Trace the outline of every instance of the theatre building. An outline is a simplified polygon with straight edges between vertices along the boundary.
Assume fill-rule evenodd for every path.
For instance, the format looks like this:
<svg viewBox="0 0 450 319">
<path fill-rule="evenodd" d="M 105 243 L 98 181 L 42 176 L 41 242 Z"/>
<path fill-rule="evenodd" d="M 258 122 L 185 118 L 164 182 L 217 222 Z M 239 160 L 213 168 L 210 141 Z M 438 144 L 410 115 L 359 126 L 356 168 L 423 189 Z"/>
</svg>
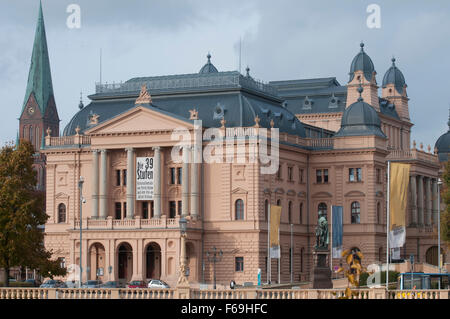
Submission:
<svg viewBox="0 0 450 319">
<path fill-rule="evenodd" d="M 97 85 L 86 106 L 81 103 L 59 138 L 58 128 L 41 116 L 38 120 L 42 145 L 36 149 L 45 159 L 46 212 L 50 217 L 45 226 L 45 246 L 67 265 L 79 264 L 81 244 L 84 279 L 117 280 L 121 281 L 159 279 L 175 285 L 179 275 L 181 243 L 180 218 L 188 216 L 186 246 L 189 282 L 194 283 L 212 283 L 214 264 L 210 259 L 213 248 L 222 251 L 221 259 L 215 263 L 217 283 L 228 284 L 232 279 L 238 283 L 257 282 L 257 272 L 261 269 L 263 282 L 267 280 L 268 208 L 269 204 L 282 206 L 281 227 L 281 260 L 272 259 L 272 281 L 278 282 L 278 261 L 282 282 L 311 280 L 312 258 L 318 214 L 324 212 L 330 222 L 331 206 L 343 206 L 343 248 L 357 248 L 364 252 L 364 265 L 386 261 L 387 161 L 398 161 L 411 164 L 407 217 L 407 240 L 400 252 L 401 260 L 415 254 L 416 262 L 437 263 L 437 241 L 433 233 L 438 221 L 438 178 L 440 166 L 438 153 L 409 140 L 412 127 L 406 81 L 395 60 L 390 63 L 379 88 L 374 65 L 362 45 L 351 63 L 348 83 L 342 85 L 334 78 L 304 79 L 263 83 L 252 78 L 249 68 L 244 76 L 237 71 L 219 72 L 208 55 L 206 64 L 197 73 L 176 75 L 133 78 L 123 83 Z M 252 162 L 252 137 L 244 137 L 248 132 L 270 134 L 269 154 L 273 143 L 279 141 L 279 166 L 270 174 L 263 173 L 267 166 L 258 155 Z M 196 148 L 173 149 L 180 142 L 172 134 L 181 128 L 189 132 L 191 143 L 199 136 L 204 156 L 211 148 L 211 127 L 224 136 L 222 156 L 217 148 L 212 152 L 217 161 L 195 160 Z M 46 85 L 30 84 L 26 99 L 37 105 L 41 113 L 54 104 L 49 63 L 34 71 L 41 72 Z M 44 32 L 35 38 L 35 48 L 46 42 Z M 47 45 L 39 51 L 40 61 L 48 59 Z M 37 30 L 45 28 L 41 11 Z M 28 138 L 28 128 L 20 138 Z M 81 189 L 78 184 L 81 176 L 84 181 Z M 144 185 L 142 179 L 154 183 Z M 82 240 L 80 244 L 80 224 L 82 228 Z"/>
</svg>

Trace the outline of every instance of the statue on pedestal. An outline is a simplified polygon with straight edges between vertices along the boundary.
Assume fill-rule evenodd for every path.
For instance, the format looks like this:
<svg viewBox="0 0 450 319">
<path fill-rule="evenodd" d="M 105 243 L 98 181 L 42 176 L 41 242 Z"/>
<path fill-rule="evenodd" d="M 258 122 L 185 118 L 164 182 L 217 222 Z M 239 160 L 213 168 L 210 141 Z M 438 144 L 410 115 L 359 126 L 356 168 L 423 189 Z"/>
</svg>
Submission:
<svg viewBox="0 0 450 319">
<path fill-rule="evenodd" d="M 316 244 L 315 248 L 318 249 L 328 249 L 329 239 L 329 237 L 328 222 L 326 218 L 326 214 L 321 213 L 319 216 L 318 220 L 318 224 L 315 231 L 316 235 Z"/>
</svg>

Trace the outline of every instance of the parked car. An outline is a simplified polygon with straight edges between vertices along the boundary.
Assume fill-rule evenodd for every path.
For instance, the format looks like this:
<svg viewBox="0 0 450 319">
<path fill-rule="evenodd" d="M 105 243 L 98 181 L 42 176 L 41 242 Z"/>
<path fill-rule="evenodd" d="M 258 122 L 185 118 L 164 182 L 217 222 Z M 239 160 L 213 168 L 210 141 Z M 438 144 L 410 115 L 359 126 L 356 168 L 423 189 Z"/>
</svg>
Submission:
<svg viewBox="0 0 450 319">
<path fill-rule="evenodd" d="M 147 283 L 144 281 L 132 281 L 128 283 L 127 288 L 147 288 Z"/>
<path fill-rule="evenodd" d="M 30 285 L 32 287 L 40 287 L 41 283 L 41 282 L 35 279 L 28 279 L 24 282 Z"/>
<path fill-rule="evenodd" d="M 68 289 L 69 288 L 79 288 L 79 281 L 66 281 L 65 283 Z"/>
<path fill-rule="evenodd" d="M 83 282 L 82 288 L 99 288 L 102 283 L 102 281 L 98 280 L 90 280 L 88 281 L 84 283 Z"/>
<path fill-rule="evenodd" d="M 118 281 L 109 281 L 100 285 L 100 288 L 123 288 L 123 285 Z"/>
<path fill-rule="evenodd" d="M 39 286 L 41 287 L 39 288 L 67 288 L 66 284 L 60 280 L 48 280 Z"/>
<path fill-rule="evenodd" d="M 148 288 L 170 288 L 170 286 L 165 282 L 161 280 L 159 280 L 151 279 L 148 284 Z"/>
</svg>

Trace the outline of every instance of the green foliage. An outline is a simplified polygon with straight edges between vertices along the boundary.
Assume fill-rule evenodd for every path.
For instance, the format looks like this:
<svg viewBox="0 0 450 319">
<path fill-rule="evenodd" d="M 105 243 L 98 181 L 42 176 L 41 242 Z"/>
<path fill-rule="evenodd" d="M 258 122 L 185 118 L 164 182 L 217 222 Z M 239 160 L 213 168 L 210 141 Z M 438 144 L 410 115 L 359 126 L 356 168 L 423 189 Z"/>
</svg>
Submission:
<svg viewBox="0 0 450 319">
<path fill-rule="evenodd" d="M 448 161 L 445 166 L 443 177 L 443 184 L 441 187 L 442 201 L 446 207 L 442 210 L 441 217 L 441 240 L 445 241 L 450 246 L 450 161 Z"/>
<path fill-rule="evenodd" d="M 5 145 L 0 152 L 0 267 L 8 273 L 10 268 L 18 266 L 27 267 L 31 269 L 38 269 L 44 277 L 51 277 L 65 274 L 65 269 L 61 269 L 58 262 L 51 259 L 51 252 L 46 250 L 43 243 L 44 239 L 44 234 L 38 226 L 44 225 L 48 218 L 44 210 L 44 198 L 43 193 L 36 190 L 36 174 L 33 168 L 33 146 L 27 141 L 21 140 L 17 148 L 12 145 Z"/>
</svg>

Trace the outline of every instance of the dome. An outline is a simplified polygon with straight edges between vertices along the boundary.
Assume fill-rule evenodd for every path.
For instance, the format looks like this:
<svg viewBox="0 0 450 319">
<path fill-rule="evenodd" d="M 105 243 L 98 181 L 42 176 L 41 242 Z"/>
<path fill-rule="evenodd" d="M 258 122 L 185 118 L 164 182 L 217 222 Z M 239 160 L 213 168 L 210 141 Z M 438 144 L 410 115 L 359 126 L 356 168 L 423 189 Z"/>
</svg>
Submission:
<svg viewBox="0 0 450 319">
<path fill-rule="evenodd" d="M 379 117 L 375 109 L 371 106 L 363 101 L 362 97 L 360 97 L 357 102 L 356 102 L 351 105 L 344 111 L 341 122 L 341 128 L 335 136 L 337 137 L 341 136 L 359 136 L 374 135 L 386 138 L 385 134 L 381 131 L 381 122 Z M 361 94 L 363 90 L 361 86 L 358 90 Z"/>
<path fill-rule="evenodd" d="M 361 50 L 354 58 L 351 64 L 350 73 L 350 78 L 349 83 L 353 80 L 355 72 L 358 71 L 363 71 L 365 77 L 368 81 L 372 81 L 373 72 L 375 72 L 374 64 L 373 63 L 371 59 L 364 51 L 364 42 L 359 45 L 361 46 Z"/>
<path fill-rule="evenodd" d="M 384 88 L 389 84 L 394 84 L 397 91 L 401 94 L 403 93 L 404 86 L 406 85 L 405 79 L 401 71 L 396 67 L 395 62 L 395 58 L 393 58 L 392 61 L 392 65 L 387 71 L 384 76 L 382 86 Z"/>
<path fill-rule="evenodd" d="M 199 72 L 199 74 L 205 74 L 214 73 L 218 73 L 218 71 L 215 66 L 211 63 L 210 58 L 211 60 L 211 56 L 208 52 L 207 59 L 208 59 L 207 63 L 203 66 Z"/>
<path fill-rule="evenodd" d="M 447 161 L 448 159 L 448 155 L 450 152 L 450 115 L 448 123 L 449 129 L 446 133 L 441 136 L 440 136 L 435 145 L 435 149 L 437 149 L 437 151 L 440 161 Z"/>
</svg>

